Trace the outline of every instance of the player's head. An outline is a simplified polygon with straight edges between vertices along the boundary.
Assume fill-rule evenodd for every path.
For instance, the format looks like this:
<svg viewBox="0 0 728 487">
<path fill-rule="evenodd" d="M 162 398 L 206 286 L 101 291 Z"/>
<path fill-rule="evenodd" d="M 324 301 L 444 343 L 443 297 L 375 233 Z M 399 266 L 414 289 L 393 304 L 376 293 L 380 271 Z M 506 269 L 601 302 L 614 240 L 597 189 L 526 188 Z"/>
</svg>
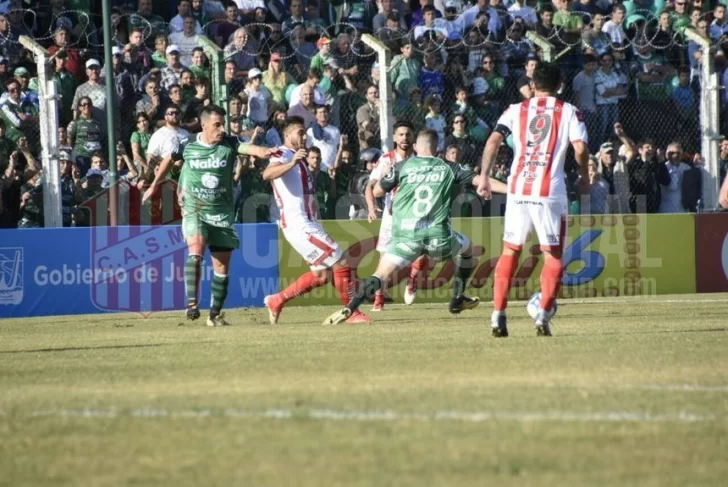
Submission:
<svg viewBox="0 0 728 487">
<path fill-rule="evenodd" d="M 412 124 L 408 121 L 398 121 L 394 126 L 394 141 L 397 147 L 403 151 L 408 152 L 411 150 L 414 137 L 414 129 Z"/>
<path fill-rule="evenodd" d="M 533 84 L 536 91 L 551 93 L 556 93 L 560 86 L 562 79 L 561 71 L 557 64 L 541 62 L 535 68 L 533 76 Z"/>
<path fill-rule="evenodd" d="M 425 156 L 433 156 L 436 154 L 439 141 L 438 135 L 436 131 L 428 129 L 424 129 L 419 132 L 417 138 L 415 149 L 418 155 Z"/>
<path fill-rule="evenodd" d="M 216 105 L 211 104 L 203 108 L 200 114 L 200 119 L 202 134 L 208 143 L 216 143 L 222 141 L 225 134 L 225 117 L 226 113 L 224 109 Z"/>
<path fill-rule="evenodd" d="M 308 149 L 307 154 L 307 163 L 310 169 L 316 169 L 320 168 L 321 162 L 321 150 L 317 147 L 313 146 Z"/>
<path fill-rule="evenodd" d="M 306 136 L 305 123 L 302 117 L 293 116 L 287 118 L 283 125 L 284 145 L 295 150 L 301 149 L 305 147 Z"/>
</svg>

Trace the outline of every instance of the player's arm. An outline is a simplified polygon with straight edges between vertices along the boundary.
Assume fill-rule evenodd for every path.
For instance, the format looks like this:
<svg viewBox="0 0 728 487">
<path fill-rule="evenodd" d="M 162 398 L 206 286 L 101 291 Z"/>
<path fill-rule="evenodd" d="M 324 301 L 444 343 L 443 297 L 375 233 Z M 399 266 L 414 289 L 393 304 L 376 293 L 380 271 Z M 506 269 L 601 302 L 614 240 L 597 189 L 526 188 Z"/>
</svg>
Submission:
<svg viewBox="0 0 728 487">
<path fill-rule="evenodd" d="M 248 143 L 239 143 L 237 150 L 238 154 L 243 155 L 253 156 L 262 159 L 268 159 L 273 156 L 280 153 L 280 150 L 277 148 L 269 148 Z"/>
<path fill-rule="evenodd" d="M 399 175 L 402 165 L 402 161 L 391 168 L 389 172 L 376 182 L 376 184 L 373 190 L 373 196 L 379 199 L 399 185 Z"/>
<path fill-rule="evenodd" d="M 477 193 L 486 200 L 490 199 L 494 186 L 498 188 L 497 192 L 501 193 L 506 193 L 503 183 L 499 181 L 492 182 L 490 177 L 491 169 L 495 161 L 501 145 L 510 133 L 510 129 L 506 125 L 498 124 L 487 140 L 482 157 L 480 175 L 478 176 Z"/>
<path fill-rule="evenodd" d="M 489 182 L 491 192 L 503 194 L 507 194 L 507 185 L 501 181 L 494 179 L 490 179 Z M 477 176 L 473 179 L 472 184 L 474 187 L 479 188 L 482 180 L 482 174 Z"/>
<path fill-rule="evenodd" d="M 271 181 L 280 178 L 293 168 L 300 161 L 306 159 L 307 153 L 307 149 L 299 149 L 294 155 L 289 162 L 280 162 L 273 160 L 268 165 L 263 172 L 262 176 L 264 181 Z"/>
<path fill-rule="evenodd" d="M 371 222 L 377 219 L 377 207 L 374 194 L 374 190 L 377 183 L 381 177 L 384 161 L 379 161 L 378 165 L 372 172 L 365 188 L 365 199 L 368 211 L 368 221 Z"/>
<path fill-rule="evenodd" d="M 574 150 L 580 178 L 579 181 L 580 189 L 582 194 L 589 194 L 589 186 L 588 165 L 589 161 L 588 136 L 585 124 L 581 114 L 578 110 L 574 109 L 574 113 L 568 126 L 569 134 L 569 139 Z M 621 126 L 617 127 L 618 123 L 615 127 L 615 132 L 618 127 L 621 131 Z"/>
</svg>

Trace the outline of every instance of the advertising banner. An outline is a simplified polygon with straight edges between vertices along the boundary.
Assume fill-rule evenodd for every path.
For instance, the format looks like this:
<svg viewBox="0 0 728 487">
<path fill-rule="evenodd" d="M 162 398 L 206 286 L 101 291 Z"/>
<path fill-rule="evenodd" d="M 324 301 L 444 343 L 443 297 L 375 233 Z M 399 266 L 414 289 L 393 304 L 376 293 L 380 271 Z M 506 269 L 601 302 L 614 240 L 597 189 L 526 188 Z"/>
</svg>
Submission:
<svg viewBox="0 0 728 487">
<path fill-rule="evenodd" d="M 0 231 L 0 317 L 14 317 L 80 314 L 103 312 L 134 312 L 144 316 L 160 311 L 183 310 L 186 304 L 184 278 L 186 250 L 180 225 L 138 226 L 42 229 L 13 229 Z M 273 224 L 245 224 L 236 226 L 242 247 L 233 253 L 230 272 L 230 286 L 226 307 L 262 306 L 264 296 L 278 289 L 278 267 L 277 226 Z M 202 266 L 200 299 L 204 308 L 209 302 L 213 269 L 208 253 Z"/>
<path fill-rule="evenodd" d="M 728 292 L 728 213 L 697 214 L 695 238 L 696 256 L 696 276 L 698 292 Z"/>
<path fill-rule="evenodd" d="M 561 297 L 583 297 L 685 293 L 695 293 L 695 228 L 694 215 L 617 215 L 569 217 L 567 237 L 563 259 L 566 267 Z M 502 247 L 503 218 L 453 219 L 454 229 L 468 235 L 473 244 L 478 264 L 471 280 L 469 292 L 487 300 L 492 298 L 493 273 Z M 347 221 L 324 221 L 326 230 L 347 252 L 347 257 L 361 278 L 372 274 L 380 257 L 375 248 L 380 221 L 369 223 L 365 220 Z M 533 233 L 524 248 L 511 297 L 524 299 L 540 288 L 539 279 L 543 258 Z M 448 301 L 454 270 L 454 263 L 432 263 L 426 280 L 419 285 L 418 301 Z M 281 264 L 281 289 L 309 268 L 279 233 Z M 304 297 L 297 298 L 294 304 L 335 304 L 340 301 L 332 286 L 325 286 Z M 388 292 L 396 302 L 401 302 L 404 283 L 410 271 L 405 268 L 395 279 L 397 285 Z"/>
</svg>

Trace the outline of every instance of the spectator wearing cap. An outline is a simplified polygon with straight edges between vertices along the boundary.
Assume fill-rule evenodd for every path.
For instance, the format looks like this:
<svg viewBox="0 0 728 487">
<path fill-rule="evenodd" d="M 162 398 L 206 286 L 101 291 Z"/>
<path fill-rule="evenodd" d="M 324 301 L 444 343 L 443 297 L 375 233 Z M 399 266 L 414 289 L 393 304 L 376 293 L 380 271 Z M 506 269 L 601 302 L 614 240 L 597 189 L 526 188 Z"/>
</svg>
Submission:
<svg viewBox="0 0 728 487">
<path fill-rule="evenodd" d="M 28 102 L 33 104 L 38 111 L 39 107 L 39 103 L 38 92 L 30 87 L 30 72 L 23 66 L 16 68 L 13 72 L 13 77 L 20 84 L 21 94 L 21 100 L 24 102 Z M 4 103 L 8 97 L 7 92 L 0 96 L 0 105 Z"/>
<path fill-rule="evenodd" d="M 66 68 L 77 80 L 81 80 L 84 75 L 84 64 L 80 52 L 77 48 L 69 46 L 71 39 L 71 34 L 69 30 L 64 27 L 58 27 L 55 31 L 53 39 L 55 43 L 47 49 L 52 56 L 61 49 L 65 50 L 67 58 L 66 64 Z"/>
<path fill-rule="evenodd" d="M 248 108 L 247 115 L 254 124 L 265 128 L 268 120 L 268 103 L 271 98 L 271 94 L 267 88 L 262 83 L 262 71 L 257 68 L 253 68 L 248 73 L 248 83 L 244 91 L 247 95 L 248 99 Z"/>
<path fill-rule="evenodd" d="M 147 29 L 152 29 L 149 33 L 148 39 L 154 40 L 157 35 L 167 35 L 167 22 L 160 16 L 153 13 L 152 0 L 139 0 L 137 12 L 131 15 L 128 20 L 129 24 L 132 28 Z"/>
<path fill-rule="evenodd" d="M 34 138 L 34 148 L 38 148 L 39 144 L 37 127 L 38 119 L 38 112 L 35 106 L 31 102 L 22 99 L 21 87 L 18 79 L 12 79 L 6 83 L 5 87 L 8 96 L 1 108 L 3 119 L 5 123 L 7 138 L 17 144 L 22 137 Z"/>
<path fill-rule="evenodd" d="M 609 195 L 607 213 L 630 213 L 630 177 L 631 168 L 628 170 L 638 153 L 635 144 L 624 132 L 620 124 L 615 124 L 615 132 L 621 143 L 618 155 L 613 142 L 606 142 L 600 146 L 600 150 L 597 154 L 598 164 L 598 169 L 601 175 L 601 179 L 608 184 Z"/>
<path fill-rule="evenodd" d="M 192 53 L 195 48 L 198 47 L 197 36 L 199 34 L 196 30 L 196 20 L 190 15 L 186 15 L 183 20 L 183 28 L 181 31 L 170 34 L 168 38 L 170 45 L 176 45 L 180 50 L 180 62 L 183 66 L 188 67 L 192 64 Z"/>
<path fill-rule="evenodd" d="M 535 9 L 527 4 L 527 0 L 515 0 L 508 9 L 508 15 L 511 20 L 521 19 L 524 24 L 530 29 L 534 29 L 538 22 L 538 18 Z"/>
<path fill-rule="evenodd" d="M 321 158 L 321 165 L 326 172 L 331 168 L 334 168 L 335 161 L 341 141 L 341 133 L 337 127 L 330 125 L 330 108 L 326 105 L 318 105 L 315 109 L 315 123 L 310 126 L 307 130 L 307 138 L 306 143 L 309 148 L 314 146 L 320 148 Z"/>
<path fill-rule="evenodd" d="M 601 178 L 598 168 L 598 162 L 595 156 L 590 156 L 588 167 L 588 176 L 589 196 L 587 200 L 581 204 L 581 214 L 603 214 L 607 213 L 609 200 L 609 184 Z"/>
<path fill-rule="evenodd" d="M 161 69 L 161 74 L 162 78 L 161 85 L 163 89 L 168 90 L 171 85 L 175 84 L 179 84 L 181 74 L 184 68 L 180 61 L 180 49 L 178 45 L 171 44 L 166 48 L 167 66 Z"/>
<path fill-rule="evenodd" d="M 310 86 L 314 91 L 314 103 L 317 105 L 321 105 L 326 103 L 326 97 L 322 90 L 320 90 L 319 85 L 322 79 L 322 73 L 319 69 L 312 68 L 309 71 L 305 82 L 297 86 L 291 93 L 289 106 L 297 105 L 300 101 L 302 86 Z"/>
<path fill-rule="evenodd" d="M 185 17 L 192 17 L 195 34 L 203 35 L 203 31 L 201 26 L 197 20 L 191 14 L 191 0 L 178 0 L 177 5 L 177 10 L 178 14 L 170 20 L 168 27 L 169 27 L 170 36 L 174 33 L 185 31 Z M 169 42 L 180 44 L 176 41 L 171 41 Z"/>
<path fill-rule="evenodd" d="M 263 74 L 263 85 L 270 91 L 273 103 L 280 105 L 286 104 L 285 94 L 288 86 L 295 83 L 294 79 L 286 70 L 281 54 L 277 52 L 273 52 L 270 59 L 267 70 Z"/>
<path fill-rule="evenodd" d="M 258 51 L 258 46 L 254 39 L 249 37 L 246 27 L 240 27 L 233 33 L 232 40 L 224 47 L 224 57 L 235 62 L 237 69 L 237 74 L 244 77 L 247 76 L 247 72 L 254 67 L 256 67 L 256 55 Z"/>
<path fill-rule="evenodd" d="M 107 105 L 106 90 L 104 86 L 100 84 L 100 77 L 101 65 L 99 61 L 95 59 L 89 59 L 86 63 L 86 73 L 88 77 L 88 81 L 78 86 L 75 92 L 72 107 L 76 116 L 79 112 L 78 107 L 79 100 L 84 97 L 89 97 L 93 104 L 92 112 L 93 118 L 99 122 L 105 132 L 106 122 L 106 109 Z"/>
<path fill-rule="evenodd" d="M 325 36 L 323 36 L 317 41 L 316 45 L 319 51 L 312 59 L 310 65 L 311 68 L 315 68 L 323 71 L 323 66 L 325 62 L 329 59 L 333 58 L 331 50 L 331 39 Z"/>
<path fill-rule="evenodd" d="M 81 97 L 78 102 L 78 116 L 68 125 L 68 133 L 69 139 L 76 157 L 76 162 L 83 176 L 88 171 L 91 166 L 91 158 L 92 154 L 103 149 L 104 131 L 99 121 L 95 119 L 92 114 L 92 101 L 90 97 Z"/>
<path fill-rule="evenodd" d="M 123 49 L 117 45 L 112 48 L 112 72 L 114 77 L 115 91 L 116 94 L 115 101 L 117 108 L 117 130 L 120 130 L 122 140 L 128 140 L 133 130 L 133 126 L 127 122 L 134 118 L 134 109 L 136 101 L 136 92 L 133 75 L 129 72 L 123 60 Z M 105 72 L 101 77 L 103 83 L 105 86 Z"/>
<path fill-rule="evenodd" d="M 379 13 L 372 18 L 372 26 L 375 33 L 386 26 L 388 16 L 393 13 L 397 13 L 398 17 L 397 21 L 399 29 L 406 31 L 407 29 L 407 24 L 404 18 L 399 11 L 395 9 L 396 0 L 381 0 L 380 4 L 381 6 Z"/>
<path fill-rule="evenodd" d="M 393 67 L 390 72 L 390 78 L 392 85 L 400 100 L 407 99 L 412 88 L 418 87 L 419 75 L 422 65 L 420 61 L 414 57 L 414 50 L 408 35 L 402 42 L 401 50 L 401 54 L 396 56 L 392 62 Z"/>
<path fill-rule="evenodd" d="M 74 206 L 83 202 L 82 182 L 83 182 L 80 171 L 75 168 L 71 158 L 71 153 L 65 150 L 61 150 L 59 156 L 61 187 L 62 219 L 64 228 L 72 226 Z"/>
</svg>

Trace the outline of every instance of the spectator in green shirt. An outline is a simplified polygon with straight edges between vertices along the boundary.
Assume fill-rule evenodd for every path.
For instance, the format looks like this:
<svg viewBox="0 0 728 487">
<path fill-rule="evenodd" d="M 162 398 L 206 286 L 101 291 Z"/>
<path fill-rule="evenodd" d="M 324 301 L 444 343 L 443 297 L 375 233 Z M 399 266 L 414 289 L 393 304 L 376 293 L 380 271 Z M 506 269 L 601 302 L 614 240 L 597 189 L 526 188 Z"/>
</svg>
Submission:
<svg viewBox="0 0 728 487">
<path fill-rule="evenodd" d="M 32 130 L 37 130 L 38 116 L 37 110 L 32 103 L 21 99 L 21 84 L 14 78 L 7 82 L 5 86 L 8 93 L 7 101 L 3 105 L 1 110 L 6 129 L 7 137 L 12 141 L 16 143 L 22 137 L 29 135 L 33 135 Z M 24 133 L 28 130 L 28 134 Z"/>
<path fill-rule="evenodd" d="M 393 67 L 390 72 L 390 77 L 392 85 L 397 94 L 400 99 L 407 99 L 411 89 L 418 86 L 419 76 L 422 67 L 422 63 L 418 59 L 414 58 L 414 52 L 412 44 L 408 36 L 402 41 L 401 51 L 401 55 L 396 56 L 391 63 Z"/>
<path fill-rule="evenodd" d="M 149 129 L 150 127 L 150 119 L 146 113 L 141 112 L 136 115 L 136 122 L 137 130 L 132 135 L 130 140 L 131 144 L 133 159 L 136 166 L 146 169 L 146 152 L 151 136 Z"/>
<path fill-rule="evenodd" d="M 102 141 L 103 133 L 100 123 L 93 118 L 92 113 L 92 102 L 90 97 L 82 97 L 79 101 L 78 107 L 79 111 L 78 118 L 69 124 L 68 131 L 69 138 L 73 146 L 76 157 L 76 162 L 84 176 L 91 166 L 91 157 L 93 153 L 102 150 Z"/>
</svg>

